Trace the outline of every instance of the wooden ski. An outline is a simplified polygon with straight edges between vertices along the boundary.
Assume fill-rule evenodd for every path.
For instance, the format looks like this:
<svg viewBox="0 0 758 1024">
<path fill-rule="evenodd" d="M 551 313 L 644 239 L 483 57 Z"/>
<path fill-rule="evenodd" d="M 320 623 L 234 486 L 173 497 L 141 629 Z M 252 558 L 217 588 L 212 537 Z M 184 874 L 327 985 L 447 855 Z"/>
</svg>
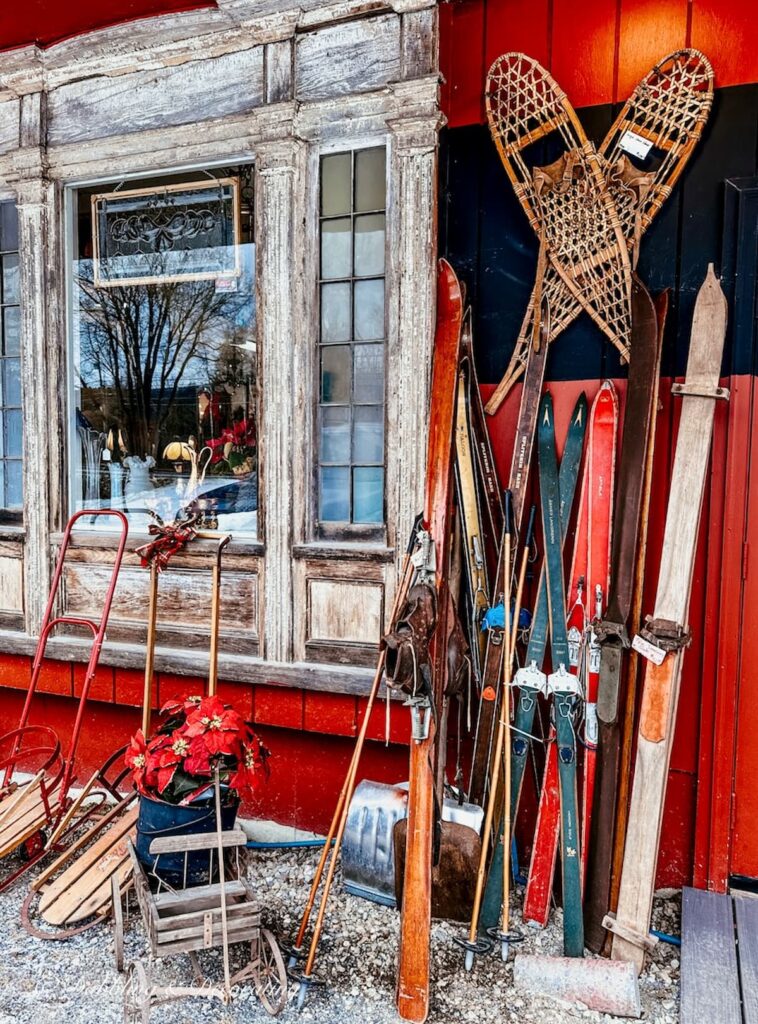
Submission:
<svg viewBox="0 0 758 1024">
<path fill-rule="evenodd" d="M 607 606 L 610 580 L 610 552 L 613 511 L 618 423 L 618 397 L 612 382 L 605 380 L 595 400 L 589 454 L 589 464 L 586 595 L 590 621 L 586 649 L 586 685 L 584 711 L 584 762 L 582 788 L 581 862 L 583 885 L 586 877 L 587 856 L 593 810 L 598 742 L 597 706 L 600 664 L 600 649 L 594 626 L 601 620 Z"/>
<path fill-rule="evenodd" d="M 684 169 L 707 121 L 713 98 L 713 71 L 706 57 L 695 49 L 683 49 L 671 53 L 658 62 L 639 83 L 620 112 L 599 149 L 611 197 L 616 207 L 634 266 L 642 235 L 659 211 Z M 552 309 L 550 341 L 554 340 L 582 310 L 553 267 L 547 267 L 543 286 L 544 294 Z M 526 363 L 536 298 L 532 295 L 508 368 L 485 408 L 488 414 L 494 414 L 523 371 Z M 490 118 L 493 136 L 497 129 Z M 493 86 L 490 81 L 488 77 L 488 92 Z"/>
<path fill-rule="evenodd" d="M 460 365 L 466 372 L 469 422 L 471 434 L 471 446 L 474 454 L 481 512 L 484 551 L 490 589 L 494 586 L 503 524 L 503 505 L 502 492 L 491 444 L 474 357 L 471 307 L 465 310 L 462 327 Z"/>
<path fill-rule="evenodd" d="M 483 517 L 479 496 L 476 449 L 473 444 L 469 397 L 469 380 L 470 364 L 466 363 L 459 367 L 456 392 L 455 447 L 455 472 L 468 604 L 470 645 L 476 678 L 480 678 L 486 647 L 486 636 L 481 629 L 481 622 L 490 604 L 490 588 L 485 550 Z"/>
<path fill-rule="evenodd" d="M 447 570 L 449 557 L 455 405 L 462 317 L 463 311 L 460 285 L 450 264 L 440 259 L 437 284 L 437 315 L 430 399 L 430 413 L 424 509 L 425 524 L 434 548 L 438 616 L 432 641 L 432 693 L 411 699 L 412 731 L 410 754 L 406 854 L 405 858 L 396 995 L 397 1012 L 405 1020 L 422 1023 L 428 1015 L 429 1003 L 432 852 L 435 826 L 435 778 L 433 760 L 436 728 L 435 719 L 444 685 L 447 629 Z"/>
<path fill-rule="evenodd" d="M 605 926 L 613 932 L 612 957 L 633 963 L 638 972 L 642 969 L 646 950 L 651 946 L 649 930 L 661 827 L 681 675 L 683 652 L 689 640 L 687 621 L 695 555 L 710 451 L 716 399 L 729 397 L 727 390 L 718 386 L 726 329 L 727 303 L 711 265 L 696 301 L 685 382 L 673 385 L 673 394 L 683 396 L 654 612 L 645 629 L 632 643 L 647 658 L 637 740 L 637 753 L 617 914 L 606 916 Z"/>
<path fill-rule="evenodd" d="M 610 908 L 609 890 L 617 792 L 620 733 L 619 722 L 619 702 L 625 649 L 629 643 L 627 631 L 635 588 L 641 602 L 642 585 L 634 587 L 639 565 L 644 570 L 644 546 L 637 536 L 647 528 L 642 513 L 644 494 L 650 483 L 650 473 L 646 471 L 653 450 L 663 319 L 658 320 L 653 302 L 641 282 L 635 278 L 632 304 L 633 333 L 617 491 L 618 513 L 613 525 L 611 590 L 603 620 L 595 629 L 600 642 L 600 671 L 597 702 L 598 748 L 595 811 L 587 850 L 588 864 L 585 891 L 585 942 L 595 952 L 601 951 L 607 934 L 602 926 L 602 919 Z M 634 632 L 639 626 L 639 620 L 630 623 Z"/>
<path fill-rule="evenodd" d="M 629 809 L 629 797 L 632 780 L 632 763 L 638 687 L 642 658 L 636 650 L 630 650 L 628 655 L 623 715 L 620 725 L 620 744 L 618 777 L 609 909 L 614 912 L 617 908 Z M 647 551 L 649 512 L 652 495 L 656 428 L 659 402 L 660 364 L 665 324 L 668 308 L 668 291 L 657 297 L 655 302 L 658 333 L 658 360 L 651 402 L 653 413 L 645 469 L 639 543 L 635 572 L 632 610 L 630 620 L 631 634 L 635 635 L 641 628 Z M 610 953 L 611 935 L 606 932 L 606 948 Z"/>
</svg>

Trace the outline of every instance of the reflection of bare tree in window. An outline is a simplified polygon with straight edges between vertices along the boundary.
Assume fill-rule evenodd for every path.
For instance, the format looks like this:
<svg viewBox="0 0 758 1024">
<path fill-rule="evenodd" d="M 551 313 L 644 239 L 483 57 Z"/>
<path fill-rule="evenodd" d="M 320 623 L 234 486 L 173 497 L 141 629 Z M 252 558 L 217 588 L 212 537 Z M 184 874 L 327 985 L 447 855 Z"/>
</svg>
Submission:
<svg viewBox="0 0 758 1024">
<path fill-rule="evenodd" d="M 185 373 L 193 361 L 208 366 L 215 353 L 219 335 L 234 317 L 240 303 L 236 295 L 217 291 L 213 281 L 187 281 L 97 289 L 89 277 L 80 276 L 82 327 L 80 336 L 82 380 L 92 386 L 93 378 L 97 379 L 103 400 L 109 391 L 114 397 L 114 407 L 102 409 L 104 419 L 116 422 L 125 429 L 129 451 L 141 457 L 158 454 L 160 435 L 170 415 Z"/>
</svg>

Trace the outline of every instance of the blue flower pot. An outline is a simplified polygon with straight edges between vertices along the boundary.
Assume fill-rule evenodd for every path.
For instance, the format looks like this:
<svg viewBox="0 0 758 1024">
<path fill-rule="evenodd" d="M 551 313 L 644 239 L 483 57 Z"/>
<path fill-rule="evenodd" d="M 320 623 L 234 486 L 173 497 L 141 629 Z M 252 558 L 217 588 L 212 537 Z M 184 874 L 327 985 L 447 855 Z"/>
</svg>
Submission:
<svg viewBox="0 0 758 1024">
<path fill-rule="evenodd" d="M 209 884 L 217 874 L 217 854 L 215 849 L 180 853 L 162 854 L 157 858 L 150 854 L 150 845 L 155 838 L 203 833 L 212 833 L 216 831 L 216 816 L 212 791 L 210 797 L 185 806 L 175 805 L 143 795 L 139 799 L 136 848 L 137 856 L 148 872 L 156 875 L 174 889 Z M 222 830 L 227 831 L 234 828 L 239 801 L 221 807 Z"/>
</svg>

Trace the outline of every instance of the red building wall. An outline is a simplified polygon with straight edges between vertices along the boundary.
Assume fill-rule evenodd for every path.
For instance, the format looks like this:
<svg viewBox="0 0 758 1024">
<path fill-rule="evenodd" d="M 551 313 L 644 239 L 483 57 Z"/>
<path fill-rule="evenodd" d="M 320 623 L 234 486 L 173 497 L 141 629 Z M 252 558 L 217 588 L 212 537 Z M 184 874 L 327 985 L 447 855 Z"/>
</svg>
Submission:
<svg viewBox="0 0 758 1024">
<path fill-rule="evenodd" d="M 623 102 L 639 80 L 662 54 L 690 45 L 704 51 L 714 67 L 717 88 L 758 81 L 758 50 L 755 26 L 755 5 L 749 0 L 586 0 L 582 4 L 569 0 L 455 0 L 441 4 L 441 66 L 445 81 L 442 104 L 452 128 L 484 121 L 484 84 L 487 70 L 498 55 L 508 51 L 522 51 L 544 64 L 552 73 L 576 107 Z"/>
<path fill-rule="evenodd" d="M 758 693 L 746 666 L 756 664 L 755 638 L 741 629 L 743 610 L 755 607 L 756 586 L 743 538 L 758 522 L 756 487 L 748 487 L 748 451 L 754 427 L 755 378 L 731 377 L 732 402 L 717 409 L 713 457 L 695 575 L 691 619 L 694 641 L 687 657 L 672 761 L 658 883 L 676 885 L 690 880 L 722 889 L 729 871 L 758 875 L 758 806 L 745 800 L 733 808 L 731 791 L 757 789 L 758 748 L 752 739 L 758 730 Z M 679 46 L 694 45 L 706 52 L 715 68 L 717 88 L 758 81 L 758 51 L 754 37 L 754 5 L 746 0 L 590 0 L 581 5 L 563 0 L 454 0 L 440 6 L 444 109 L 453 128 L 483 122 L 483 86 L 491 60 L 506 50 L 522 49 L 548 65 L 577 107 L 621 101 L 657 57 Z M 272 687 L 222 683 L 219 690 L 249 713 L 273 751 L 271 778 L 259 795 L 256 813 L 305 828 L 325 830 L 347 765 L 364 702 L 355 698 Z M 55 9 L 40 1 L 0 12 L 0 49 L 36 41 L 43 46 L 78 32 L 129 18 L 208 5 L 157 0 L 127 0 L 104 9 L 88 0 Z M 85 778 L 110 751 L 123 744 L 140 723 L 141 673 L 103 668 L 96 679 L 82 737 L 80 778 Z M 391 746 L 383 746 L 384 707 L 375 710 L 362 775 L 395 782 L 406 776 L 408 715 L 402 707 L 392 707 Z M 50 662 L 45 671 L 33 719 L 55 724 L 65 739 L 72 722 L 82 667 Z M 3 655 L 0 662 L 0 732 L 15 726 L 30 673 L 30 659 Z M 668 480 L 678 415 L 663 381 L 656 463 L 657 479 Z M 653 592 L 665 514 L 666 488 L 661 486 L 654 495 L 649 542 L 649 604 Z M 518 390 L 491 425 L 502 471 L 506 471 Z M 203 681 L 159 675 L 153 705 L 179 693 L 198 690 Z M 568 409 L 582 386 L 591 391 L 598 381 L 569 381 L 555 388 L 557 407 Z"/>
</svg>

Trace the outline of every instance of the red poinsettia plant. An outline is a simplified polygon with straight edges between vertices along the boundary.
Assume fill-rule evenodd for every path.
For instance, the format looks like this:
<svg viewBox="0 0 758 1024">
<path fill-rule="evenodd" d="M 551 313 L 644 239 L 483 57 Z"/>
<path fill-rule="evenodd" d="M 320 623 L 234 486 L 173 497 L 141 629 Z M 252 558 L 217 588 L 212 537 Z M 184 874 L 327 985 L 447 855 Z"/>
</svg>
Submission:
<svg viewBox="0 0 758 1024">
<path fill-rule="evenodd" d="M 249 799 L 261 777 L 267 770 L 268 752 L 251 727 L 234 708 L 217 697 L 190 696 L 166 703 L 159 714 L 166 719 L 150 739 L 146 740 L 141 729 L 132 737 L 125 759 L 136 788 L 140 794 L 171 803 L 186 805 L 207 789 L 218 767 L 220 780 L 243 799 Z"/>
</svg>

